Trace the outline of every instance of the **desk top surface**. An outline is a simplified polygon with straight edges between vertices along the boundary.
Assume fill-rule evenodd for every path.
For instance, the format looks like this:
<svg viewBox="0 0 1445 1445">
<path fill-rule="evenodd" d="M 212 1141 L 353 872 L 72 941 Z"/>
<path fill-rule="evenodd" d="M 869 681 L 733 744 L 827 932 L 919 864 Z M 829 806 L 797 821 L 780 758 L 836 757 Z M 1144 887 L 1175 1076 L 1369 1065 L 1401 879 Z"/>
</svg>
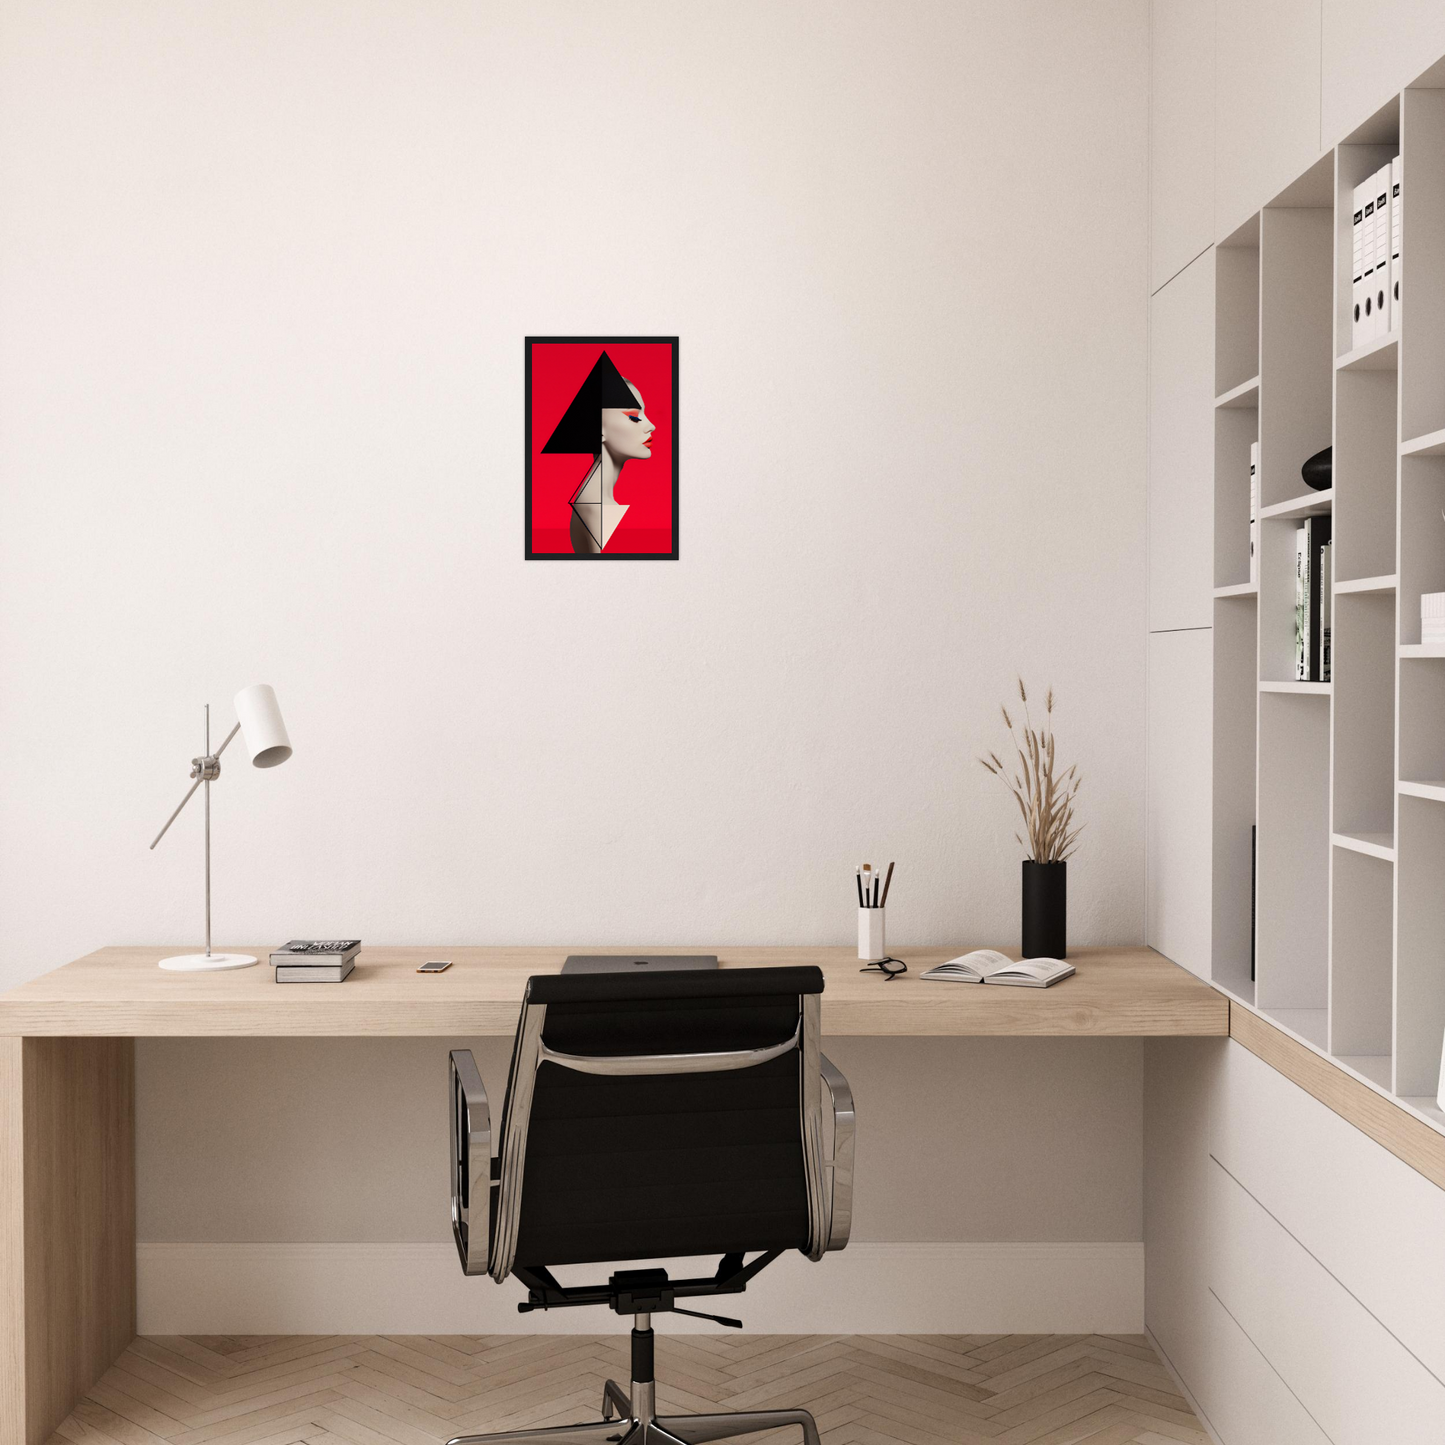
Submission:
<svg viewBox="0 0 1445 1445">
<path fill-rule="evenodd" d="M 351 977 L 341 984 L 275 984 L 265 948 L 246 947 L 263 961 L 255 967 L 208 974 L 162 972 L 156 961 L 179 950 L 149 946 L 109 946 L 0 995 L 0 1035 L 125 1036 L 511 1036 L 527 977 L 558 971 L 567 953 L 623 951 L 609 946 L 529 947 L 435 947 L 363 947 Z M 923 970 L 968 950 L 964 947 L 904 948 L 910 972 L 892 981 L 862 972 L 854 950 L 844 947 L 646 948 L 647 952 L 716 952 L 723 967 L 816 963 L 826 976 L 821 1018 L 825 1035 L 900 1036 L 1125 1036 L 1228 1035 L 1228 999 L 1180 967 L 1148 948 L 1087 948 L 1070 951 L 1077 974 L 1048 989 L 922 981 Z M 414 972 L 427 958 L 451 958 L 453 968 L 430 976 Z"/>
</svg>

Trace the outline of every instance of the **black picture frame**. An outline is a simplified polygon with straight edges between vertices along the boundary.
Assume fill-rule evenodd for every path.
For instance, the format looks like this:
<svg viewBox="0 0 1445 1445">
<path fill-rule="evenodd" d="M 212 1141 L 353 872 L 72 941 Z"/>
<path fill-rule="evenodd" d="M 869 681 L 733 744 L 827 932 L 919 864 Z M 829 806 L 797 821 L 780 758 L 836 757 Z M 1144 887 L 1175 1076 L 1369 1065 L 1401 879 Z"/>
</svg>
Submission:
<svg viewBox="0 0 1445 1445">
<path fill-rule="evenodd" d="M 680 540 L 680 435 L 679 340 L 678 336 L 615 335 L 611 336 L 525 336 L 524 341 L 524 560 L 553 560 L 590 562 L 678 560 Z M 591 554 L 534 551 L 532 543 L 533 466 L 532 461 L 533 413 L 533 347 L 539 344 L 579 344 L 583 345 L 640 344 L 666 345 L 670 347 L 671 417 L 671 476 L 672 546 L 669 552 L 618 552 Z"/>
</svg>

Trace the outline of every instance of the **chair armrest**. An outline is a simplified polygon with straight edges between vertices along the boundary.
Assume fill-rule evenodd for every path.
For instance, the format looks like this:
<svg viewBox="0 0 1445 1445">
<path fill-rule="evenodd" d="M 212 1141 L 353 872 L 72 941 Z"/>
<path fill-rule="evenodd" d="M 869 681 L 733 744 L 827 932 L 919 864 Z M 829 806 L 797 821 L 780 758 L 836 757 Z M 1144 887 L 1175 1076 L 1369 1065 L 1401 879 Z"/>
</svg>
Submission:
<svg viewBox="0 0 1445 1445">
<path fill-rule="evenodd" d="M 491 1218 L 491 1123 L 488 1097 L 471 1051 L 454 1049 L 449 1056 L 452 1199 L 451 1211 L 454 1239 L 465 1275 L 478 1275 L 487 1273 Z"/>
<path fill-rule="evenodd" d="M 827 1250 L 834 1251 L 844 1249 L 850 1237 L 856 1118 L 853 1094 L 846 1078 L 825 1055 L 820 1055 L 820 1073 L 831 1099 L 834 1124 L 832 1158 L 825 1161 L 824 1167 L 831 1175 L 830 1216 Z"/>
</svg>

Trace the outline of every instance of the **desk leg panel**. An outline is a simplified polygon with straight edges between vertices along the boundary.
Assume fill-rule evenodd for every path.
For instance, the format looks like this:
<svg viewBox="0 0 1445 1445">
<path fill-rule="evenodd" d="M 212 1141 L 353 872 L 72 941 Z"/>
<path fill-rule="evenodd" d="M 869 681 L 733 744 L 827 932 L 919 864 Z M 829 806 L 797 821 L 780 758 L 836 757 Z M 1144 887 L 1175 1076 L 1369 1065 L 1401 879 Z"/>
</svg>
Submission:
<svg viewBox="0 0 1445 1445">
<path fill-rule="evenodd" d="M 41 1445 L 135 1336 L 134 1042 L 130 1039 L 96 1038 L 0 1037 L 0 1333 L 0 1445 Z"/>
</svg>

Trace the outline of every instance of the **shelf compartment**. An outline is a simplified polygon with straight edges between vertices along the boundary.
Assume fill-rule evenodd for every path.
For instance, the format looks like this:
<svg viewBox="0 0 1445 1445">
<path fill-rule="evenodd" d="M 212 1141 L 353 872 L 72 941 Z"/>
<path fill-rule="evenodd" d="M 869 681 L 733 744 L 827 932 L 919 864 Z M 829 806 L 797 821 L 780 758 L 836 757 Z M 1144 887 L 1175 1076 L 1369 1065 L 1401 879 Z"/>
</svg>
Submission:
<svg viewBox="0 0 1445 1445">
<path fill-rule="evenodd" d="M 1325 1010 L 1328 996 L 1329 875 L 1331 866 L 1329 787 L 1330 710 L 1305 697 L 1263 692 L 1259 699 L 1257 973 L 1257 1006 L 1273 1015 L 1280 1010 Z M 1314 1041 L 1324 1046 L 1323 1027 Z"/>
<path fill-rule="evenodd" d="M 1332 635 L 1333 683 L 1333 820 L 1336 833 L 1358 836 L 1388 834 L 1393 831 L 1395 803 L 1395 662 L 1392 644 L 1395 626 L 1395 606 L 1393 594 L 1370 593 L 1336 595 Z"/>
<path fill-rule="evenodd" d="M 1394 846 L 1393 832 L 1349 833 L 1336 832 L 1331 835 L 1334 847 L 1346 849 L 1391 863 L 1395 861 L 1396 854 Z"/>
<path fill-rule="evenodd" d="M 1402 351 L 1401 435 L 1413 439 L 1445 430 L 1445 170 L 1439 159 L 1445 152 L 1445 90 L 1409 88 L 1402 94 L 1401 151 L 1404 170 L 1408 173 L 1403 219 L 1402 250 L 1408 259 L 1401 297 Z"/>
<path fill-rule="evenodd" d="M 1213 627 L 1212 810 L 1213 823 L 1212 878 L 1211 979 L 1238 997 L 1253 1003 L 1252 862 L 1252 828 L 1255 821 L 1258 696 L 1256 678 L 1258 597 L 1253 594 L 1215 602 Z"/>
<path fill-rule="evenodd" d="M 1445 457 L 1415 455 L 1399 459 L 1399 643 L 1416 645 L 1421 641 L 1420 599 L 1423 594 L 1445 591 L 1445 462 Z"/>
<path fill-rule="evenodd" d="M 1392 1055 L 1394 867 L 1391 862 L 1360 852 L 1336 848 L 1332 861 L 1330 961 L 1330 1051 L 1338 1055 Z M 1392 1083 L 1388 1077 L 1381 1082 L 1388 1088 Z"/>
<path fill-rule="evenodd" d="M 1445 778 L 1445 667 L 1414 661 L 1400 666 L 1398 673 L 1399 726 L 1398 730 L 1399 776 L 1405 779 L 1433 780 Z"/>
<path fill-rule="evenodd" d="M 1335 364 L 1337 371 L 1366 371 L 1393 372 L 1398 369 L 1398 333 L 1393 332 L 1388 335 L 1368 342 L 1338 357 Z"/>
<path fill-rule="evenodd" d="M 1260 371 L 1259 314 L 1260 286 L 1260 218 L 1257 214 L 1215 248 L 1215 284 L 1216 306 L 1215 345 L 1215 394 L 1221 397 L 1251 384 L 1257 387 Z"/>
<path fill-rule="evenodd" d="M 1440 883 L 1445 874 L 1445 809 L 1417 796 L 1400 797 L 1397 848 L 1397 940 L 1395 1022 L 1396 1089 L 1401 1095 L 1434 1097 L 1439 1086 L 1442 1040 L 1445 1035 L 1445 890 Z"/>
<path fill-rule="evenodd" d="M 1259 377 L 1256 375 L 1228 391 L 1217 396 L 1214 403 L 1216 409 L 1241 409 L 1253 410 L 1258 408 Z"/>
<path fill-rule="evenodd" d="M 1251 580 L 1250 535 L 1250 451 L 1258 435 L 1258 413 L 1252 410 L 1225 408 L 1214 413 L 1214 582 L 1217 587 L 1248 586 Z"/>
<path fill-rule="evenodd" d="M 1284 516 L 1266 514 L 1259 525 L 1259 675 L 1261 691 L 1292 692 L 1309 695 L 1329 695 L 1329 682 L 1297 680 L 1295 649 L 1296 542 L 1301 527 L 1303 507 Z M 1311 494 L 1327 500 L 1319 513 L 1326 513 L 1330 493 Z"/>
<path fill-rule="evenodd" d="M 1400 443 L 1401 456 L 1445 456 L 1445 428 L 1406 440 Z"/>
<path fill-rule="evenodd" d="M 1384 593 L 1393 593 L 1397 586 L 1397 577 L 1393 574 L 1375 577 L 1358 578 L 1349 580 L 1336 580 L 1334 587 L 1336 595 Z"/>
<path fill-rule="evenodd" d="M 1334 569 L 1338 576 L 1361 577 L 1392 573 L 1396 568 L 1396 502 L 1398 377 L 1394 371 L 1362 371 L 1343 373 L 1336 378 L 1335 438 L 1333 455 Z"/>
<path fill-rule="evenodd" d="M 1270 507 L 1296 497 L 1301 488 L 1300 469 L 1306 459 L 1332 443 L 1334 367 L 1332 270 L 1334 209 L 1332 204 L 1267 206 L 1261 214 L 1260 261 L 1260 394 L 1264 402 L 1259 410 L 1261 499 L 1266 516 Z M 1333 185 L 1326 183 L 1327 201 Z"/>
</svg>

